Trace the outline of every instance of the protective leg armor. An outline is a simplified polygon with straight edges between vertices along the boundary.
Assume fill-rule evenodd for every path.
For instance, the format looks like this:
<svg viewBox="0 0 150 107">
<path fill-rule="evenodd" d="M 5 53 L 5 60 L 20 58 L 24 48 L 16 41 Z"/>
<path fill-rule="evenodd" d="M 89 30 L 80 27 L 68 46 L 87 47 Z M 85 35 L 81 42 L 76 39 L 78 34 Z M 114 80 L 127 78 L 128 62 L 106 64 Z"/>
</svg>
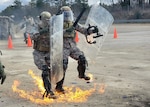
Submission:
<svg viewBox="0 0 150 107">
<path fill-rule="evenodd" d="M 55 88 L 57 92 L 62 93 L 66 93 L 64 92 L 65 90 L 63 88 L 63 84 L 65 76 L 65 75 L 64 73 L 63 79 L 56 84 L 56 88 Z"/>
<path fill-rule="evenodd" d="M 79 57 L 77 71 L 78 69 L 79 74 L 79 78 L 81 78 L 82 80 L 82 78 L 86 80 L 90 80 L 90 77 L 86 76 L 85 73 L 87 62 L 84 56 L 82 55 L 79 56 Z"/>
<path fill-rule="evenodd" d="M 64 93 L 65 90 L 63 89 L 63 85 L 65 77 L 65 72 L 67 68 L 68 62 L 68 60 L 63 60 L 63 68 L 64 72 L 62 80 L 60 81 L 56 84 L 56 88 L 55 88 L 57 92 L 62 93 Z"/>
<path fill-rule="evenodd" d="M 50 75 L 50 70 L 47 65 L 45 65 L 43 66 L 42 77 L 43 81 L 45 90 L 46 90 L 44 94 L 43 95 L 44 98 L 46 96 L 47 98 L 49 94 L 50 95 L 49 98 L 54 98 L 55 99 L 56 98 L 53 92 L 52 90 L 51 92 L 51 88 Z"/>
</svg>

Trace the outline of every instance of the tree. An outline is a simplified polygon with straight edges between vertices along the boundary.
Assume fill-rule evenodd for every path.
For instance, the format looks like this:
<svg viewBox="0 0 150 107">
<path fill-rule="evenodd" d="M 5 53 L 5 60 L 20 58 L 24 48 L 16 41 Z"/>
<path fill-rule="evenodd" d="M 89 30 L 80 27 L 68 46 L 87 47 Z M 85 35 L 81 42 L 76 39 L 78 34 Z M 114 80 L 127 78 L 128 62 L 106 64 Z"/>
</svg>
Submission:
<svg viewBox="0 0 150 107">
<path fill-rule="evenodd" d="M 130 6 L 130 0 L 125 0 L 123 1 L 121 0 L 120 4 L 122 8 L 122 9 L 126 9 L 127 10 Z"/>
<path fill-rule="evenodd" d="M 78 4 L 83 4 L 81 3 L 87 4 L 88 0 L 76 0 L 74 1 Z"/>
<path fill-rule="evenodd" d="M 22 6 L 22 4 L 20 0 L 14 0 L 14 6 L 17 8 L 21 8 Z"/>
<path fill-rule="evenodd" d="M 143 1 L 141 0 L 139 0 L 139 7 L 142 7 L 143 5 Z"/>
<path fill-rule="evenodd" d="M 32 8 L 36 6 L 36 0 L 31 0 L 29 3 L 31 7 Z"/>
<path fill-rule="evenodd" d="M 39 8 L 43 8 L 45 3 L 44 4 L 44 0 L 37 0 L 36 3 L 36 7 Z"/>
</svg>

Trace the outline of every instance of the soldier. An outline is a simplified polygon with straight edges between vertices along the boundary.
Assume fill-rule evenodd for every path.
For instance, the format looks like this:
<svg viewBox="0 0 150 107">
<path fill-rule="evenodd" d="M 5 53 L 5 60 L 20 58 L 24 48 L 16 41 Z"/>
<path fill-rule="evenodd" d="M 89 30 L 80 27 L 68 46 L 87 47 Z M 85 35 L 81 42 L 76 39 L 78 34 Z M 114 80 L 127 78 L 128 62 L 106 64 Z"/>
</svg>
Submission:
<svg viewBox="0 0 150 107">
<path fill-rule="evenodd" d="M 42 70 L 42 77 L 45 89 L 46 90 L 43 96 L 43 98 L 46 94 L 46 97 L 53 98 L 55 99 L 56 97 L 53 92 L 51 88 L 50 73 L 51 75 L 50 62 L 50 43 L 49 32 L 50 34 L 49 27 L 49 22 L 51 15 L 49 12 L 45 11 L 41 13 L 39 19 L 40 17 L 40 22 L 38 25 L 38 31 L 40 31 L 32 36 L 32 40 L 34 40 L 34 44 L 33 48 L 34 48 L 33 54 L 34 58 L 34 62 L 38 69 Z M 55 90 L 58 92 L 64 93 L 63 84 L 68 63 L 68 58 L 69 56 L 73 58 L 78 61 L 78 65 L 77 69 L 79 73 L 79 78 L 87 80 L 91 80 L 89 79 L 91 78 L 85 75 L 86 63 L 87 65 L 86 59 L 83 52 L 79 50 L 80 49 L 76 47 L 76 44 L 74 40 L 75 34 L 74 36 L 74 31 L 77 30 L 84 34 L 88 35 L 87 30 L 87 28 L 84 28 L 78 25 L 75 29 L 72 27 L 73 23 L 73 14 L 70 8 L 71 7 L 65 6 L 61 8 L 61 12 L 65 13 L 64 14 L 64 38 L 63 60 L 63 67 L 64 73 L 62 80 L 56 83 L 56 85 Z M 95 29 L 91 31 L 90 32 L 90 33 L 94 33 L 96 32 Z"/>
<path fill-rule="evenodd" d="M 4 71 L 5 66 L 3 65 L 2 64 L 0 60 L 0 76 L 1 84 L 3 84 L 6 78 L 6 75 Z M 1 56 L 2 54 L 0 50 Z"/>
<path fill-rule="evenodd" d="M 34 61 L 35 65 L 42 71 L 42 77 L 44 85 L 45 90 L 46 90 L 43 96 L 44 98 L 46 94 L 46 98 L 47 97 L 55 99 L 56 97 L 51 89 L 50 72 L 49 66 L 50 64 L 50 52 L 49 52 L 50 47 L 49 43 L 50 45 L 49 36 L 49 22 L 51 15 L 49 12 L 45 11 L 43 11 L 40 15 L 39 17 L 40 21 L 38 24 L 38 33 L 34 34 L 31 38 L 32 38 L 33 41 L 34 39 L 34 47 L 33 45 L 34 51 L 33 50 Z"/>
<path fill-rule="evenodd" d="M 7 16 L 0 16 L 0 39 L 8 39 L 6 38 L 10 35 L 13 36 L 14 35 L 13 30 L 13 25 L 14 21 L 12 20 L 13 19 Z"/>
<path fill-rule="evenodd" d="M 98 28 L 97 30 L 95 26 L 95 29 L 88 31 L 88 28 L 86 28 L 82 27 L 79 23 L 74 29 L 73 24 L 73 13 L 70 7 L 66 6 L 64 6 L 60 9 L 60 13 L 63 13 L 64 15 L 64 26 L 63 43 L 63 63 L 64 75 L 62 80 L 57 83 L 56 87 L 56 91 L 59 92 L 64 93 L 65 90 L 63 88 L 63 84 L 65 76 L 65 73 L 67 69 L 68 63 L 68 58 L 69 56 L 79 62 L 78 63 L 77 69 L 79 74 L 78 76 L 80 79 L 89 80 L 90 80 L 90 77 L 86 76 L 85 73 L 86 68 L 87 64 L 87 61 L 83 52 L 76 46 L 76 42 L 74 41 L 75 35 L 75 30 L 76 30 L 85 35 L 88 35 L 93 33 L 97 33 L 98 32 Z"/>
<path fill-rule="evenodd" d="M 34 25 L 35 27 L 35 23 L 33 17 L 28 16 L 27 18 L 25 15 L 24 19 L 25 23 L 22 24 L 25 25 L 25 29 L 26 27 L 24 35 L 24 40 L 26 43 L 27 45 L 27 41 L 28 35 L 29 33 L 31 37 L 33 32 L 32 33 L 33 29 Z"/>
</svg>

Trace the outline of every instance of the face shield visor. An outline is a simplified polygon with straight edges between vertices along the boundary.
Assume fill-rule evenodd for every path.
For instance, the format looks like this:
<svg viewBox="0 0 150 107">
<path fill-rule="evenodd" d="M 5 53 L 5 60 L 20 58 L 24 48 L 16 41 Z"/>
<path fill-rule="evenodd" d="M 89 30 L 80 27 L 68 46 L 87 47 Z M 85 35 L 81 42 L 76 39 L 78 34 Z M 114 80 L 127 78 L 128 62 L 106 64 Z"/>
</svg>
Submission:
<svg viewBox="0 0 150 107">
<path fill-rule="evenodd" d="M 73 21 L 74 20 L 73 16 L 73 12 L 70 10 L 66 11 L 63 12 L 64 16 L 64 21 Z"/>
</svg>

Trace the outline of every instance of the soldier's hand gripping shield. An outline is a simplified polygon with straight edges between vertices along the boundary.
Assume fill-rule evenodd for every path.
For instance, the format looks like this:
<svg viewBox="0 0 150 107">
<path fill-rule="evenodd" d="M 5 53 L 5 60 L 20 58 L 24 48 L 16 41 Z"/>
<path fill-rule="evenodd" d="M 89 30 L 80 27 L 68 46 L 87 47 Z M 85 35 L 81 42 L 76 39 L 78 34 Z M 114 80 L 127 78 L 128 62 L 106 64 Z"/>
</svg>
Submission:
<svg viewBox="0 0 150 107">
<path fill-rule="evenodd" d="M 86 39 L 88 43 L 85 48 L 85 45 L 80 48 L 85 52 L 86 56 L 92 59 L 94 58 L 95 60 L 96 56 L 96 55 L 92 53 L 97 53 L 99 52 L 102 45 L 111 26 L 114 20 L 113 16 L 104 8 L 102 6 L 95 4 L 97 5 L 92 5 L 92 6 L 89 12 L 87 19 L 85 23 L 85 25 L 88 29 L 92 29 L 97 32 L 96 33 L 92 33 L 92 34 L 86 36 Z M 82 44 L 81 42 L 80 46 Z M 88 51 L 89 50 L 91 51 Z"/>
<path fill-rule="evenodd" d="M 51 75 L 51 81 L 52 83 L 56 83 L 62 79 L 63 77 L 63 14 L 61 14 L 59 15 L 53 16 L 50 21 L 50 61 L 51 73 L 50 77 Z"/>
<path fill-rule="evenodd" d="M 104 8 L 102 6 L 95 4 L 97 5 L 94 5 L 92 6 L 86 21 L 85 26 L 86 26 L 90 29 L 92 29 L 92 28 L 98 31 L 95 33 L 97 34 L 93 35 L 93 37 L 94 39 L 95 37 L 98 42 L 97 44 L 98 44 L 103 41 L 107 34 L 114 20 L 112 15 Z M 93 41 L 89 39 L 88 43 L 89 42 L 91 42 L 92 44 Z M 98 39 L 100 40 L 97 40 Z M 96 41 L 95 42 L 96 44 Z"/>
</svg>

